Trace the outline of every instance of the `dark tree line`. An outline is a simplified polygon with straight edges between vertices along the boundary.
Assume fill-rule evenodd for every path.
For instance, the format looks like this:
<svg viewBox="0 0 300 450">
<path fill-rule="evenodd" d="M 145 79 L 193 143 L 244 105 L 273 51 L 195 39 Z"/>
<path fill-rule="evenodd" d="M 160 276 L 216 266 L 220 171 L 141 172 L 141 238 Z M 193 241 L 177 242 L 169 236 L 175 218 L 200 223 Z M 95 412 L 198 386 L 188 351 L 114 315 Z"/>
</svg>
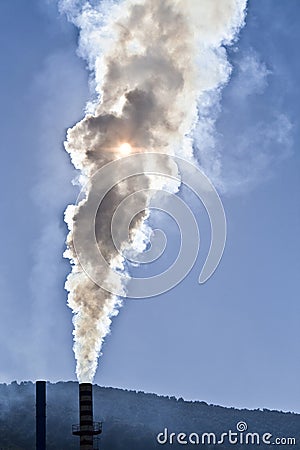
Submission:
<svg viewBox="0 0 300 450">
<path fill-rule="evenodd" d="M 235 431 L 237 422 L 244 421 L 248 424 L 248 430 L 262 434 L 269 432 L 275 437 L 296 437 L 297 445 L 285 445 L 284 448 L 300 449 L 300 415 L 267 410 L 240 410 L 211 405 L 201 402 L 189 402 L 178 399 L 118 389 L 94 386 L 94 412 L 95 420 L 103 421 L 103 432 L 100 438 L 99 446 L 101 450 L 149 450 L 161 448 L 197 448 L 197 445 L 157 444 L 156 436 L 166 428 L 171 432 L 188 434 L 195 432 L 199 434 L 206 432 L 212 432 L 218 435 L 231 429 Z M 14 382 L 9 385 L 0 384 L 0 450 L 33 450 L 35 446 L 35 385 L 30 382 L 18 383 Z M 78 385 L 74 382 L 61 382 L 54 384 L 47 383 L 47 450 L 68 450 L 79 448 L 78 438 L 71 436 L 71 425 L 78 423 Z M 240 450 L 253 448 L 268 449 L 270 445 L 245 445 L 237 444 L 232 447 Z M 201 445 L 198 448 L 210 450 L 231 447 L 211 444 Z"/>
</svg>

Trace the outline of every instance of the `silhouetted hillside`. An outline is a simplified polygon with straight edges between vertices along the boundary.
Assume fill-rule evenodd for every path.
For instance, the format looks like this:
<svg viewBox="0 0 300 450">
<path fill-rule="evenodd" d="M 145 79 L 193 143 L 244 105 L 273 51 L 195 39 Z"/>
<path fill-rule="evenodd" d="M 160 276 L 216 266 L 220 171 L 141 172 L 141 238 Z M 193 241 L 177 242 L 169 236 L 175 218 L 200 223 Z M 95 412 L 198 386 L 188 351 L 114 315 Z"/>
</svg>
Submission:
<svg viewBox="0 0 300 450">
<path fill-rule="evenodd" d="M 271 448 L 266 444 L 231 444 L 222 444 L 208 445 L 207 436 L 204 445 L 182 444 L 177 443 L 161 445 L 157 443 L 156 436 L 167 428 L 169 433 L 184 433 L 187 437 L 181 436 L 181 440 L 189 439 L 190 433 L 197 433 L 202 440 L 202 433 L 214 432 L 219 440 L 222 433 L 230 431 L 236 432 L 236 424 L 241 421 L 247 422 L 249 432 L 262 434 L 267 433 L 272 434 L 271 443 L 278 437 L 294 437 L 297 441 L 296 445 L 279 445 L 283 448 L 300 449 L 300 415 L 266 410 L 240 410 L 209 405 L 204 402 L 189 402 L 172 398 L 112 388 L 104 388 L 94 385 L 94 412 L 95 420 L 103 420 L 103 431 L 99 446 L 101 450 L 150 450 L 164 447 L 178 449 L 178 448 L 227 449 L 231 448 L 242 449 L 258 448 L 263 449 Z M 15 383 L 8 385 L 0 384 L 0 450 L 33 450 L 35 446 L 35 386 L 32 382 Z M 55 384 L 47 383 L 47 450 L 66 450 L 79 448 L 79 439 L 71 435 L 71 425 L 78 422 L 78 385 L 74 382 L 62 382 Z M 195 435 L 191 435 L 192 443 L 196 439 Z"/>
</svg>

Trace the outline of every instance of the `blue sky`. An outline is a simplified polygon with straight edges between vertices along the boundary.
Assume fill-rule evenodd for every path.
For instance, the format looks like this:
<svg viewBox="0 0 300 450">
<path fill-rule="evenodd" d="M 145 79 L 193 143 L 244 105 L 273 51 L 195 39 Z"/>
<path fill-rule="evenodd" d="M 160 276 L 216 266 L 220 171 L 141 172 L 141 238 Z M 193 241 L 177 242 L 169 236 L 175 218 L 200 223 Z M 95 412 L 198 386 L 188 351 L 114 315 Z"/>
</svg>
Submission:
<svg viewBox="0 0 300 450">
<path fill-rule="evenodd" d="M 245 26 L 236 45 L 228 51 L 233 70 L 231 81 L 224 89 L 215 138 L 224 169 L 220 183 L 228 224 L 227 246 L 220 266 L 209 282 L 199 287 L 197 280 L 209 240 L 204 231 L 203 246 L 195 267 L 187 278 L 173 290 L 155 299 L 126 301 L 118 317 L 114 318 L 111 335 L 106 339 L 95 382 L 100 384 L 206 401 L 214 404 L 254 408 L 261 407 L 299 411 L 299 289 L 300 217 L 299 194 L 299 61 L 297 57 L 300 34 L 298 27 L 300 8 L 298 0 L 251 0 Z M 0 71 L 2 176 L 1 249 L 0 382 L 45 378 L 53 381 L 75 379 L 75 363 L 72 351 L 72 315 L 66 304 L 66 294 L 62 285 L 70 267 L 62 256 L 66 231 L 62 216 L 65 206 L 76 198 L 76 190 L 70 183 L 75 174 L 62 145 L 66 130 L 82 117 L 85 103 L 89 99 L 88 76 L 84 62 L 76 56 L 77 30 L 58 14 L 55 2 L 4 0 L 0 6 L 0 42 L 2 59 Z M 176 237 L 171 232 L 171 246 L 176 244 Z M 199 222 L 207 230 L 207 218 Z"/>
</svg>

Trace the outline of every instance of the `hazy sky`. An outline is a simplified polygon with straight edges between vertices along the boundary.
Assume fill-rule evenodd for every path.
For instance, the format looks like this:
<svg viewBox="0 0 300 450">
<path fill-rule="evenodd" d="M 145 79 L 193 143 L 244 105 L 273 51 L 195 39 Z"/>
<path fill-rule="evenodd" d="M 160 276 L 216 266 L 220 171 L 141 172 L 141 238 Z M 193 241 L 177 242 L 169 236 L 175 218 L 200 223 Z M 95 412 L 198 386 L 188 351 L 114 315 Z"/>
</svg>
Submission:
<svg viewBox="0 0 300 450">
<path fill-rule="evenodd" d="M 299 411 L 299 329 L 300 180 L 299 129 L 299 61 L 298 57 L 300 5 L 298 0 L 250 0 L 246 22 L 238 43 L 228 51 L 233 70 L 231 81 L 224 89 L 215 138 L 224 170 L 220 182 L 223 186 L 222 196 L 228 223 L 228 238 L 225 253 L 217 273 L 204 285 L 197 285 L 197 279 L 205 257 L 209 240 L 207 218 L 198 220 L 203 230 L 203 244 L 195 268 L 182 283 L 167 294 L 149 300 L 126 300 L 118 317 L 114 318 L 111 335 L 106 339 L 95 382 L 99 384 L 200 400 L 222 405 L 254 408 L 261 407 Z M 68 262 L 62 258 L 66 233 L 63 212 L 67 204 L 75 200 L 77 191 L 71 182 L 75 174 L 62 145 L 66 130 L 82 117 L 85 103 L 89 99 L 88 74 L 84 63 L 76 54 L 78 36 L 75 28 L 58 14 L 55 3 L 38 0 L 2 0 L 0 4 L 0 42 L 1 50 L 0 83 L 2 112 L 0 125 L 2 166 L 1 250 L 0 381 L 47 379 L 52 381 L 75 379 L 75 363 L 72 350 L 72 315 L 66 304 L 64 281 L 69 269 Z M 170 256 L 178 244 L 178 236 L 167 220 L 161 218 L 166 233 L 170 233 Z M 191 206 L 197 211 L 196 199 L 191 199 Z"/>
</svg>

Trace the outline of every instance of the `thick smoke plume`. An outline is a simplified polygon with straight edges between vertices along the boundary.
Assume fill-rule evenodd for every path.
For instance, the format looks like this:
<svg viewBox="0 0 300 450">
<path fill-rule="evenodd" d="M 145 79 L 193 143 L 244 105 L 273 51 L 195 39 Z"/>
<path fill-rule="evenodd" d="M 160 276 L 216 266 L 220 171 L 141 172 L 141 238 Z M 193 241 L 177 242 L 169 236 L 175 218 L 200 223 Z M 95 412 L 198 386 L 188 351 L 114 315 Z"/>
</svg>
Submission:
<svg viewBox="0 0 300 450">
<path fill-rule="evenodd" d="M 231 71 L 224 46 L 231 43 L 244 22 L 246 0 L 126 0 L 117 5 L 112 2 L 94 3 L 65 0 L 60 2 L 60 8 L 80 30 L 80 55 L 86 59 L 94 75 L 93 86 L 98 96 L 97 100 L 88 105 L 86 117 L 69 130 L 65 146 L 75 167 L 81 171 L 80 181 L 83 185 L 88 182 L 85 194 L 87 199 L 93 187 L 91 176 L 108 162 L 121 157 L 124 150 L 128 151 L 129 147 L 121 144 L 129 143 L 133 151 L 175 154 L 189 160 L 193 160 L 193 131 L 198 118 L 199 99 L 204 98 L 206 93 L 219 90 L 228 80 Z M 100 288 L 89 279 L 80 265 L 73 244 L 73 235 L 78 218 L 86 206 L 84 198 L 77 206 L 71 205 L 67 208 L 65 218 L 69 228 L 66 256 L 71 260 L 72 270 L 67 280 L 68 303 L 74 314 L 74 350 L 77 363 L 77 375 L 80 382 L 91 382 L 95 374 L 98 358 L 104 338 L 109 332 L 112 317 L 116 314 L 120 303 L 119 299 Z M 124 261 L 112 244 L 110 227 L 112 215 L 122 199 L 142 186 L 134 179 L 122 183 L 111 191 L 99 209 L 96 220 L 96 235 L 99 246 L 111 266 L 124 270 Z M 136 231 L 145 229 L 144 221 L 147 216 L 146 212 L 137 216 L 131 224 L 129 245 L 138 245 L 136 237 L 143 242 L 143 234 Z M 139 196 L 139 205 L 146 210 L 151 200 L 145 193 Z M 152 184 L 146 177 L 142 180 L 144 189 Z M 174 172 L 174 167 L 165 167 L 165 174 Z M 87 255 L 90 246 L 87 241 Z"/>
</svg>

